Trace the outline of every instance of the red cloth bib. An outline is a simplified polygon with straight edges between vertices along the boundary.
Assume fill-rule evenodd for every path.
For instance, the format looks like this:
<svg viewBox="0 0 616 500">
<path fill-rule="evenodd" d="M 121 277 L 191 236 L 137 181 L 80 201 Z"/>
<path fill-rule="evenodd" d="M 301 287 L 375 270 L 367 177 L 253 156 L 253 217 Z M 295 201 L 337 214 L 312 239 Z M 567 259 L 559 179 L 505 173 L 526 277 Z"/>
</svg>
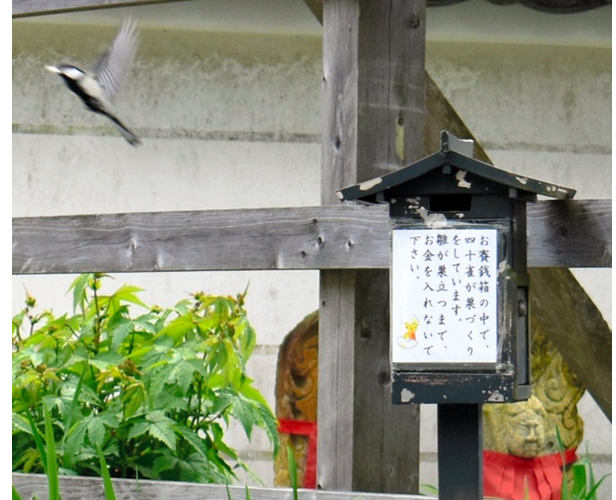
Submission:
<svg viewBox="0 0 616 500">
<path fill-rule="evenodd" d="M 289 434 L 304 435 L 308 436 L 308 446 L 304 476 L 304 488 L 313 489 L 317 488 L 316 479 L 317 442 L 317 422 L 291 420 L 285 419 L 279 419 L 279 432 Z"/>
<path fill-rule="evenodd" d="M 551 454 L 528 459 L 492 451 L 485 450 L 483 454 L 484 490 L 484 497 L 494 497 L 505 500 L 525 500 L 527 488 L 529 500 L 561 500 L 563 456 L 559 453 Z M 564 457 L 564 465 L 577 461 L 576 448 L 565 450 Z"/>
</svg>

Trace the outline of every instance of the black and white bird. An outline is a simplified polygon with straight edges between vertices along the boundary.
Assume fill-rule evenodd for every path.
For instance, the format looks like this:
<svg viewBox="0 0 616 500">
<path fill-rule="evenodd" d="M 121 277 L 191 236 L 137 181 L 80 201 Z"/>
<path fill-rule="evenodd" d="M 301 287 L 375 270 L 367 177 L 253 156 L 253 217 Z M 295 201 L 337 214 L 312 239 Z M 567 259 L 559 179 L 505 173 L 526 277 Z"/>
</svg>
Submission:
<svg viewBox="0 0 616 500">
<path fill-rule="evenodd" d="M 89 70 L 85 71 L 69 64 L 62 64 L 57 66 L 47 65 L 47 70 L 60 76 L 71 91 L 81 99 L 89 110 L 105 116 L 112 121 L 129 144 L 135 146 L 141 143 L 139 138 L 121 122 L 113 110 L 113 103 L 120 87 L 125 79 L 133 63 L 137 49 L 138 37 L 134 22 L 128 17 L 124 22 L 114 41 L 99 58 L 93 67 Z"/>
</svg>

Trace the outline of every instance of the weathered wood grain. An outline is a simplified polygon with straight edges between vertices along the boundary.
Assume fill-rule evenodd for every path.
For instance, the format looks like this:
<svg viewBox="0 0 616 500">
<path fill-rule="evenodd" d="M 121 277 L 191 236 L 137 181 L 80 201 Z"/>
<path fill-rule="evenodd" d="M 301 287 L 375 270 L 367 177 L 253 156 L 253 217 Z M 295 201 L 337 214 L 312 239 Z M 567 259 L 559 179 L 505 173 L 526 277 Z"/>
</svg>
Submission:
<svg viewBox="0 0 616 500">
<path fill-rule="evenodd" d="M 374 267 L 371 263 L 380 262 L 380 267 L 387 267 L 389 250 L 388 217 L 385 209 L 340 206 L 333 208 L 320 207 L 190 212 L 142 213 L 13 219 L 13 271 L 17 274 L 44 273 L 73 273 L 97 271 L 119 272 L 222 270 L 238 270 L 348 268 Z"/>
<path fill-rule="evenodd" d="M 78 0 L 12 0 L 12 17 L 15 18 L 53 14 L 65 12 L 79 11 L 115 7 L 122 7 L 143 5 L 157 3 L 165 3 L 180 0 Z"/>
<path fill-rule="evenodd" d="M 355 359 L 355 324 L 356 304 L 354 296 L 356 272 L 334 270 L 321 273 L 320 282 L 319 337 L 318 422 L 319 429 L 318 438 L 317 482 L 324 489 L 338 491 L 351 490 L 353 486 L 353 469 L 354 463 L 352 459 L 354 436 L 354 414 L 352 410 L 354 397 L 354 384 L 353 367 L 349 360 Z"/>
<path fill-rule="evenodd" d="M 225 486 L 179 482 L 119 479 L 112 479 L 117 500 L 230 500 Z M 105 497 L 101 478 L 69 477 L 60 477 L 60 487 L 63 500 L 104 500 Z M 403 500 L 420 499 L 429 500 L 428 497 L 402 495 L 374 494 L 355 492 L 331 492 L 300 489 L 297 494 L 300 500 Z M 24 500 L 36 494 L 40 500 L 48 499 L 47 477 L 42 475 L 12 473 L 12 482 Z M 267 488 L 249 487 L 250 498 L 254 500 L 293 500 L 293 491 L 289 488 Z M 229 490 L 232 500 L 241 500 L 246 498 L 245 487 L 231 486 Z"/>
<path fill-rule="evenodd" d="M 12 274 L 76 273 L 97 271 L 106 272 L 308 269 L 388 269 L 390 257 L 390 225 L 386 206 L 339 205 L 337 206 L 270 209 L 118 214 L 22 218 L 13 218 L 12 236 L 13 253 Z M 611 200 L 560 201 L 540 201 L 528 205 L 528 249 L 529 267 L 611 267 L 612 260 L 611 215 Z"/>
<path fill-rule="evenodd" d="M 372 178 L 416 160 L 423 155 L 425 27 L 425 1 L 330 0 L 323 3 L 323 62 L 324 116 L 322 145 L 321 198 L 324 205 L 338 203 L 333 194 L 339 188 Z M 419 441 L 418 408 L 411 405 L 395 407 L 390 403 L 388 294 L 389 272 L 375 269 L 351 271 L 329 271 L 321 273 L 321 302 L 319 332 L 319 426 L 318 481 L 323 488 L 406 493 L 418 490 Z M 311 8 L 318 15 L 320 9 Z"/>
<path fill-rule="evenodd" d="M 527 230 L 529 267 L 566 267 L 570 268 L 593 267 L 612 267 L 612 200 L 597 200 L 593 201 L 582 200 L 574 202 L 546 201 L 528 205 L 529 222 Z"/>
<path fill-rule="evenodd" d="M 558 268 L 538 268 L 530 270 L 531 283 L 530 292 L 531 317 L 533 322 L 557 347 L 567 365 L 588 391 L 609 420 L 612 420 L 612 331 L 593 302 L 568 269 Z"/>
</svg>

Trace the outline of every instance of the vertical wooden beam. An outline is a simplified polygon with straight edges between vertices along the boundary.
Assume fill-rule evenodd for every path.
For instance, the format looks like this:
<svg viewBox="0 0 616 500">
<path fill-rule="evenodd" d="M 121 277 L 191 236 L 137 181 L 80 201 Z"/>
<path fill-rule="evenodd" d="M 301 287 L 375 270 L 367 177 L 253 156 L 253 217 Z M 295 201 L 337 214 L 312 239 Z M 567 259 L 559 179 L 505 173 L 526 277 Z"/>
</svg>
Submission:
<svg viewBox="0 0 616 500">
<path fill-rule="evenodd" d="M 425 56 L 425 0 L 326 0 L 323 7 L 324 49 L 324 132 L 322 146 L 322 204 L 338 203 L 334 193 L 337 189 L 395 170 L 423 156 Z M 413 405 L 391 405 L 389 351 L 389 271 L 322 271 L 319 343 L 318 482 L 323 489 L 411 493 L 418 489 L 419 440 L 419 408 Z"/>
</svg>

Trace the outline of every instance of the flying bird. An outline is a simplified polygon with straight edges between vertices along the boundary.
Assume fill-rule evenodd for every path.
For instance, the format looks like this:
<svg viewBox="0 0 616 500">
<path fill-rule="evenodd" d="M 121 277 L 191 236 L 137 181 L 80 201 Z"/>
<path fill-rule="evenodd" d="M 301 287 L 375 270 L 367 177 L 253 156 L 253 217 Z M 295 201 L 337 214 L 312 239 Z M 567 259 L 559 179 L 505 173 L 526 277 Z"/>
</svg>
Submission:
<svg viewBox="0 0 616 500">
<path fill-rule="evenodd" d="M 120 121 L 113 110 L 113 102 L 134 61 L 138 43 L 138 36 L 135 30 L 135 23 L 128 17 L 124 22 L 114 41 L 105 51 L 91 69 L 85 71 L 72 65 L 66 64 L 61 64 L 57 66 L 47 65 L 47 70 L 60 76 L 69 89 L 79 97 L 90 111 L 100 114 L 111 120 L 128 143 L 135 146 L 141 143 L 140 139 Z"/>
</svg>

